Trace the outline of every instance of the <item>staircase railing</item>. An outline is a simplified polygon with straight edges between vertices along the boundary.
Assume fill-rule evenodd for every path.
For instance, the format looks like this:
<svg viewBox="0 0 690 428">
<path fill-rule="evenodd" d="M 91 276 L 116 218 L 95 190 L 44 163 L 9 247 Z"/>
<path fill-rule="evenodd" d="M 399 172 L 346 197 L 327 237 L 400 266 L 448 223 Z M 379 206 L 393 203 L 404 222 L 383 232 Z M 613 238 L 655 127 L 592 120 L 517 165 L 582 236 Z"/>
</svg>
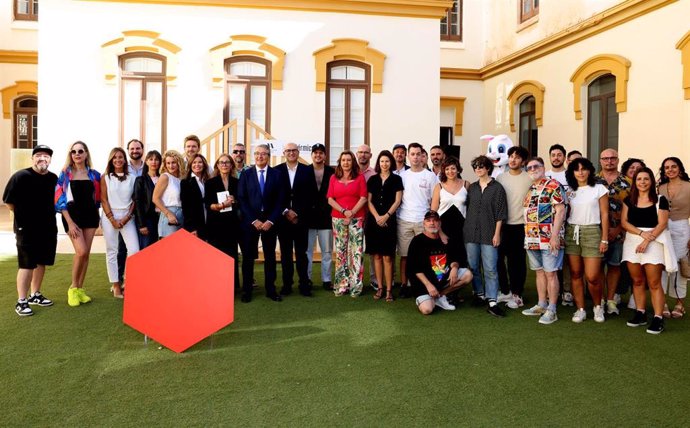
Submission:
<svg viewBox="0 0 690 428">
<path fill-rule="evenodd" d="M 225 153 L 230 153 L 231 147 L 237 142 L 237 120 L 233 119 L 222 127 L 201 141 L 200 153 L 201 153 L 207 158 L 208 162 L 212 165 L 220 154 Z"/>
</svg>

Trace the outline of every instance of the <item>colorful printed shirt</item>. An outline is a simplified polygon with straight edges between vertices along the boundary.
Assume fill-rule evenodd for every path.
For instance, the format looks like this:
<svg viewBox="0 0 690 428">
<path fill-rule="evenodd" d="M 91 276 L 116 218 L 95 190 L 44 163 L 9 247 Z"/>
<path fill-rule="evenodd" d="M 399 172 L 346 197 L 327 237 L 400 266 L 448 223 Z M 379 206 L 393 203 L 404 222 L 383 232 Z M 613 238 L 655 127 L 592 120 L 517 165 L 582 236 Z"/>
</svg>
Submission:
<svg viewBox="0 0 690 428">
<path fill-rule="evenodd" d="M 621 174 L 610 184 L 606 181 L 601 172 L 596 175 L 597 183 L 607 186 L 609 198 L 609 228 L 610 230 L 618 227 L 621 223 L 622 211 L 625 198 L 629 195 L 631 188 L 631 182 L 628 178 Z M 615 237 L 614 241 L 622 239 L 624 232 L 621 228 L 621 232 Z"/>
<path fill-rule="evenodd" d="M 549 250 L 549 244 L 552 234 L 552 229 L 555 218 L 557 205 L 567 203 L 564 189 L 557 180 L 544 177 L 543 179 L 538 182 L 531 185 L 525 198 L 523 203 L 524 211 L 525 233 L 525 249 L 530 250 Z M 564 228 L 562 224 L 558 231 L 560 244 L 560 248 L 564 248 Z"/>
</svg>

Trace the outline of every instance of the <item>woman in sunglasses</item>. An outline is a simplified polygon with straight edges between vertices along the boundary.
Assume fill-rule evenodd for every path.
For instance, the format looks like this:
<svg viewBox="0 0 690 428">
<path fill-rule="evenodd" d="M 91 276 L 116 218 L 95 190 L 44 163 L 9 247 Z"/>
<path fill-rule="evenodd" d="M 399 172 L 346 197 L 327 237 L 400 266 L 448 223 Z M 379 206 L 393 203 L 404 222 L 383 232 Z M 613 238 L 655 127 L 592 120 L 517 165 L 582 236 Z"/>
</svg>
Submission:
<svg viewBox="0 0 690 428">
<path fill-rule="evenodd" d="M 90 302 L 91 298 L 85 293 L 83 287 L 88 265 L 93 238 L 100 222 L 99 211 L 101 197 L 100 190 L 100 182 L 101 176 L 99 172 L 91 168 L 91 159 L 87 145 L 81 141 L 77 141 L 70 146 L 65 164 L 58 179 L 55 192 L 56 210 L 62 214 L 62 223 L 71 241 L 75 251 L 72 270 L 72 282 L 68 290 L 68 304 L 74 307 Z"/>
</svg>

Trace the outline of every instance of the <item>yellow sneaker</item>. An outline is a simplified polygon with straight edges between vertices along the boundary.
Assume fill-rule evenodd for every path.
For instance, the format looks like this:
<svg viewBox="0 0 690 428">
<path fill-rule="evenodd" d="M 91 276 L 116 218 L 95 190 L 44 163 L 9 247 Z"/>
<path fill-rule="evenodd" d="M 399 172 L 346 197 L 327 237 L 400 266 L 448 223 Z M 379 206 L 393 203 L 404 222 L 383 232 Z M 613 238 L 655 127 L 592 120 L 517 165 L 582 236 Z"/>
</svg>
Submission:
<svg viewBox="0 0 690 428">
<path fill-rule="evenodd" d="M 77 295 L 80 303 L 88 303 L 92 301 L 92 300 L 89 296 L 85 294 L 85 292 L 83 288 L 78 288 L 77 291 Z"/>
<path fill-rule="evenodd" d="M 80 301 L 77 288 L 69 288 L 67 293 L 68 297 L 68 305 L 74 307 L 79 306 L 81 302 Z"/>
</svg>

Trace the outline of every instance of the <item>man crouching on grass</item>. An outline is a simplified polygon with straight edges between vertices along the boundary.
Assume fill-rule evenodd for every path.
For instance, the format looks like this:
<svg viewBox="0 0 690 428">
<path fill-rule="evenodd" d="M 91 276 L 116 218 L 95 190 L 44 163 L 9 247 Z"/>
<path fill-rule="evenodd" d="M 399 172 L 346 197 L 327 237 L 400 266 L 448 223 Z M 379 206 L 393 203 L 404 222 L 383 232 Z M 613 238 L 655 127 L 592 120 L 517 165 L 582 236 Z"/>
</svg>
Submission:
<svg viewBox="0 0 690 428">
<path fill-rule="evenodd" d="M 455 307 L 448 302 L 446 295 L 455 291 L 472 281 L 472 275 L 469 269 L 460 266 L 460 255 L 456 254 L 442 241 L 439 234 L 440 228 L 440 217 L 436 211 L 429 211 L 425 214 L 423 222 L 424 232 L 414 237 L 411 242 L 408 250 L 407 275 L 412 286 L 412 290 L 416 298 L 416 303 L 420 312 L 425 315 L 431 314 L 437 305 L 445 310 L 455 310 Z"/>
</svg>

